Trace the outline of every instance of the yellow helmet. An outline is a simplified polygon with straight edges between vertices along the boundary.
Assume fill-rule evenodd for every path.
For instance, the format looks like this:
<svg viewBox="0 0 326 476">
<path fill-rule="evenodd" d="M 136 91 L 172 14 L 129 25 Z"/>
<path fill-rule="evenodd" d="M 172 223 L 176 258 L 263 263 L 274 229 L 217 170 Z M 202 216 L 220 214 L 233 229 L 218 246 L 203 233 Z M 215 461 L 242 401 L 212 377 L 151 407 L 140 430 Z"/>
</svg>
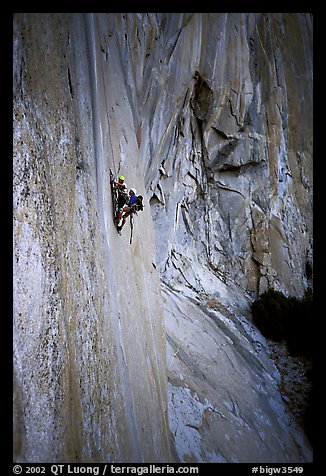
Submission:
<svg viewBox="0 0 326 476">
<path fill-rule="evenodd" d="M 123 181 L 121 182 L 125 181 L 125 177 L 121 175 L 120 177 L 119 175 L 119 181 Z"/>
</svg>

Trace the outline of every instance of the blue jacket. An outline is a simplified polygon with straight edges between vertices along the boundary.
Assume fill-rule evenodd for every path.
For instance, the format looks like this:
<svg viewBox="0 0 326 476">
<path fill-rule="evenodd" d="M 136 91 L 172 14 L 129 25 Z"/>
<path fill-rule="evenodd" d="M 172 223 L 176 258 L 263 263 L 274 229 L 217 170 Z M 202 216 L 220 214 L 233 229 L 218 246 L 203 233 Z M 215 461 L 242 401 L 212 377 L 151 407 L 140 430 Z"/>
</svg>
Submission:
<svg viewBox="0 0 326 476">
<path fill-rule="evenodd" d="M 130 199 L 128 205 L 130 207 L 136 202 L 137 198 L 138 197 L 134 194 L 133 194 Z"/>
</svg>

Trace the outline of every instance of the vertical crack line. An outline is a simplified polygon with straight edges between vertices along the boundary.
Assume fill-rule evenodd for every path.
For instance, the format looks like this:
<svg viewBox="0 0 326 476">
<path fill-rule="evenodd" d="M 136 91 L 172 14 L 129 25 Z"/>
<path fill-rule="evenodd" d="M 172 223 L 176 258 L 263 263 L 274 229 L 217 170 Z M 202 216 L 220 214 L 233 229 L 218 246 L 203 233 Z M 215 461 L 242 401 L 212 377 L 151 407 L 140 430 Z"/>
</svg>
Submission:
<svg viewBox="0 0 326 476">
<path fill-rule="evenodd" d="M 68 74 L 68 82 L 70 94 L 72 101 L 74 96 L 72 85 L 71 75 L 69 67 L 68 68 L 67 72 Z"/>
</svg>

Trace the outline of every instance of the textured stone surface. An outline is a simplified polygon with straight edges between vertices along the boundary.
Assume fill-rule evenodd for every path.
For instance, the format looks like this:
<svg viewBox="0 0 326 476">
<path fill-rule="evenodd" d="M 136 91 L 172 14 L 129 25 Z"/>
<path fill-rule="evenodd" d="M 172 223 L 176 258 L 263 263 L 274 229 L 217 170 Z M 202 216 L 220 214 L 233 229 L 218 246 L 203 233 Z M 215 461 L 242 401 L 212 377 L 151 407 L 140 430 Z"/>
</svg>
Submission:
<svg viewBox="0 0 326 476">
<path fill-rule="evenodd" d="M 93 16 L 33 15 L 17 15 L 15 23 L 15 94 L 14 221 L 15 225 L 14 292 L 15 407 L 17 416 L 15 427 L 15 454 L 18 461 L 117 461 L 132 462 L 169 460 L 166 383 L 165 342 L 158 273 L 152 266 L 152 257 L 155 253 L 153 227 L 148 206 L 139 218 L 131 247 L 127 234 L 120 239 L 112 223 L 112 209 L 109 182 L 109 143 L 104 88 L 101 64 L 103 57 Z M 140 191 L 142 187 L 137 171 L 133 166 L 133 180 Z M 139 231 L 146 228 L 146 237 L 142 238 Z"/>
<path fill-rule="evenodd" d="M 150 185 L 156 210 L 156 222 L 160 224 L 158 242 L 163 241 L 159 254 L 163 270 L 178 258 L 172 253 L 180 249 L 184 258 L 192 265 L 192 250 L 201 255 L 204 263 L 226 275 L 250 292 L 261 292 L 271 285 L 284 291 L 300 295 L 306 286 L 304 272 L 306 260 L 311 260 L 312 204 L 311 186 L 312 182 L 312 109 L 311 22 L 309 15 L 276 14 L 271 15 L 225 14 L 196 15 L 180 30 L 179 38 L 169 64 L 170 75 L 179 78 L 174 103 L 168 109 L 174 112 L 174 123 L 167 113 L 161 120 L 175 125 L 173 129 L 163 128 L 169 134 L 150 134 L 149 146 L 157 165 L 152 167 Z M 192 77 L 179 61 L 179 56 L 191 66 Z M 199 45 L 184 52 L 183 43 Z M 160 100 L 155 108 L 161 108 Z M 194 37 L 200 29 L 201 35 Z"/>
<path fill-rule="evenodd" d="M 269 286 L 300 297 L 308 285 L 305 265 L 312 262 L 312 19 L 310 14 L 282 13 L 187 13 L 89 14 L 15 14 L 14 21 L 14 371 L 15 457 L 17 461 L 122 461 L 299 462 L 312 460 L 309 444 L 291 416 L 278 390 L 280 377 L 268 353 L 264 340 L 248 321 L 250 302 Z M 145 210 L 135 218 L 132 245 L 129 224 L 118 237 L 112 222 L 109 167 L 145 196 Z"/>
</svg>

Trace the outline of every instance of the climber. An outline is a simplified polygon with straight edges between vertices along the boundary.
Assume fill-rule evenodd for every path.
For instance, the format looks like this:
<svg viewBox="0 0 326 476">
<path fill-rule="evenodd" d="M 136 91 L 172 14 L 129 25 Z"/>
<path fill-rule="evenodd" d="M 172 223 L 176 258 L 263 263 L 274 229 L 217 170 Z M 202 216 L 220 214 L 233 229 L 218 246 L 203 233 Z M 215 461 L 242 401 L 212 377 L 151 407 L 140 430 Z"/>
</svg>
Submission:
<svg viewBox="0 0 326 476">
<path fill-rule="evenodd" d="M 114 180 L 113 176 L 111 179 L 112 185 L 114 190 L 118 191 L 118 193 L 127 193 L 127 184 L 125 183 L 125 179 L 123 175 L 119 176 L 118 181 Z"/>
<path fill-rule="evenodd" d="M 119 232 L 121 231 L 126 221 L 127 217 L 131 214 L 136 213 L 143 210 L 143 206 L 142 202 L 143 198 L 141 195 L 137 195 L 136 189 L 132 188 L 131 188 L 129 192 L 130 199 L 129 200 L 128 204 L 124 205 L 121 211 L 120 209 L 119 212 L 117 220 L 118 226 L 117 228 Z M 122 222 L 121 225 L 119 225 L 119 224 L 122 218 Z"/>
<path fill-rule="evenodd" d="M 113 191 L 117 194 L 117 198 L 118 208 L 117 213 L 121 213 L 119 212 L 122 211 L 123 206 L 127 203 L 129 199 L 127 191 L 128 190 L 127 185 L 126 185 L 124 176 L 120 175 L 122 176 L 119 176 L 118 181 L 114 180 L 112 176 L 111 179 L 111 184 Z M 118 224 L 120 220 L 117 220 Z"/>
</svg>

